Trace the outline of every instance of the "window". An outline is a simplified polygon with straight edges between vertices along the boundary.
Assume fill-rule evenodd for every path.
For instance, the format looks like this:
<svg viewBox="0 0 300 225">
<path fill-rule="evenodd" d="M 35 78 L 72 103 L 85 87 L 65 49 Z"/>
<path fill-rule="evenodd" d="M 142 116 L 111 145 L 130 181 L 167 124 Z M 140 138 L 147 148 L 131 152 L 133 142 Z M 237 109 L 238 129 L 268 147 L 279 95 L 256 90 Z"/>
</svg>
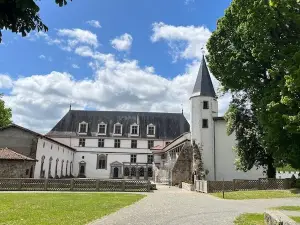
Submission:
<svg viewBox="0 0 300 225">
<path fill-rule="evenodd" d="M 82 160 L 83 159 L 86 157 L 82 156 Z"/>
<path fill-rule="evenodd" d="M 29 169 L 26 169 L 26 175 L 30 174 L 29 173 Z"/>
<path fill-rule="evenodd" d="M 166 146 L 168 146 L 170 143 L 171 142 L 166 142 Z"/>
<path fill-rule="evenodd" d="M 152 149 L 150 148 L 154 147 L 154 141 L 152 140 L 148 140 L 148 149 Z"/>
<path fill-rule="evenodd" d="M 104 139 L 98 139 L 98 147 L 104 147 Z"/>
<path fill-rule="evenodd" d="M 45 141 L 43 144 L 43 149 L 45 146 Z"/>
<path fill-rule="evenodd" d="M 203 104 L 203 109 L 209 109 L 209 106 L 208 101 L 204 101 Z"/>
<path fill-rule="evenodd" d="M 140 167 L 139 170 L 139 175 L 140 177 L 144 177 L 144 167 Z"/>
<path fill-rule="evenodd" d="M 131 155 L 130 162 L 132 163 L 136 163 L 137 155 Z"/>
<path fill-rule="evenodd" d="M 149 124 L 147 127 L 147 136 L 155 136 L 155 126 L 153 124 Z"/>
<path fill-rule="evenodd" d="M 106 169 L 106 156 L 104 155 L 98 155 L 98 163 L 97 167 L 98 165 L 97 169 Z"/>
<path fill-rule="evenodd" d="M 103 135 L 104 134 L 105 136 L 106 132 L 106 129 L 107 125 L 103 123 L 100 123 L 98 126 L 98 134 L 102 134 Z"/>
<path fill-rule="evenodd" d="M 124 176 L 129 176 L 130 175 L 130 171 L 128 167 L 125 167 L 124 170 Z"/>
<path fill-rule="evenodd" d="M 122 125 L 119 123 L 118 123 L 114 125 L 114 135 L 116 135 L 121 136 L 122 134 Z"/>
<path fill-rule="evenodd" d="M 120 140 L 119 139 L 115 139 L 114 142 L 114 147 L 116 148 L 120 148 Z"/>
<path fill-rule="evenodd" d="M 51 144 L 51 150 L 53 146 Z"/>
<path fill-rule="evenodd" d="M 82 122 L 80 123 L 79 124 L 79 133 L 87 133 L 88 128 L 88 124 L 86 122 Z"/>
<path fill-rule="evenodd" d="M 80 138 L 79 141 L 79 147 L 85 147 L 85 139 L 84 138 Z"/>
<path fill-rule="evenodd" d="M 138 134 L 138 126 L 132 126 L 131 129 L 131 134 Z"/>
<path fill-rule="evenodd" d="M 152 163 L 153 161 L 153 155 L 148 155 L 147 158 L 147 163 Z"/>
<path fill-rule="evenodd" d="M 131 148 L 137 148 L 137 140 L 131 140 Z"/>
<path fill-rule="evenodd" d="M 152 177 L 153 175 L 153 171 L 152 167 L 148 167 L 148 172 L 147 170 L 148 174 L 148 177 Z"/>
<path fill-rule="evenodd" d="M 202 128 L 208 128 L 208 119 L 203 119 L 202 122 Z"/>
<path fill-rule="evenodd" d="M 134 124 L 130 126 L 130 135 L 133 136 L 138 136 L 139 134 L 139 127 L 135 122 Z"/>
</svg>

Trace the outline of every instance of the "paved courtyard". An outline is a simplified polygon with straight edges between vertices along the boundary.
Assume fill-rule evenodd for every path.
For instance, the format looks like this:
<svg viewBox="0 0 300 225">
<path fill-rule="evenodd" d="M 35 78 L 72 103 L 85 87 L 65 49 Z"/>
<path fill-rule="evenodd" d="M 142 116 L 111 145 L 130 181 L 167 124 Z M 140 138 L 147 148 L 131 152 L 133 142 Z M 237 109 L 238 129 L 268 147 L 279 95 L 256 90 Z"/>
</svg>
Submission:
<svg viewBox="0 0 300 225">
<path fill-rule="evenodd" d="M 272 207 L 284 205 L 300 205 L 300 198 L 277 199 L 243 200 L 228 200 L 218 199 L 209 195 L 195 192 L 190 192 L 174 187 L 158 185 L 158 190 L 147 194 L 148 196 L 137 203 L 128 207 L 122 209 L 117 212 L 92 223 L 90 225 L 198 225 L 202 224 L 209 225 L 214 225 L 219 224 L 226 225 L 233 224 L 234 218 L 241 213 L 250 212 L 262 212 L 266 209 Z"/>
</svg>

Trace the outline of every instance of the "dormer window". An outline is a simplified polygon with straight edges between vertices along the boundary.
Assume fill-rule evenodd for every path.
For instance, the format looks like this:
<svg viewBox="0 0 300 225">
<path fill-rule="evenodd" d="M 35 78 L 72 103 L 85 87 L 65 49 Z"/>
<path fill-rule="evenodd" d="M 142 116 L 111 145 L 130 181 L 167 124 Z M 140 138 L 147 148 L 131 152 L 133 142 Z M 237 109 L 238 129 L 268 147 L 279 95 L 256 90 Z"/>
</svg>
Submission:
<svg viewBox="0 0 300 225">
<path fill-rule="evenodd" d="M 118 123 L 117 122 L 114 126 L 114 135 L 119 136 L 123 135 L 122 134 L 122 124 Z"/>
<path fill-rule="evenodd" d="M 102 122 L 103 123 L 98 124 L 98 135 L 106 135 L 107 124 L 106 126 L 106 124 Z"/>
<path fill-rule="evenodd" d="M 84 122 L 79 123 L 79 133 L 84 134 L 86 134 L 88 130 L 88 123 L 87 123 L 83 121 Z"/>
<path fill-rule="evenodd" d="M 139 136 L 139 125 L 137 125 L 136 123 L 130 126 L 130 135 L 133 136 Z"/>
<path fill-rule="evenodd" d="M 150 137 L 154 137 L 155 135 L 155 126 L 153 124 L 149 124 L 147 127 L 147 136 Z"/>
</svg>

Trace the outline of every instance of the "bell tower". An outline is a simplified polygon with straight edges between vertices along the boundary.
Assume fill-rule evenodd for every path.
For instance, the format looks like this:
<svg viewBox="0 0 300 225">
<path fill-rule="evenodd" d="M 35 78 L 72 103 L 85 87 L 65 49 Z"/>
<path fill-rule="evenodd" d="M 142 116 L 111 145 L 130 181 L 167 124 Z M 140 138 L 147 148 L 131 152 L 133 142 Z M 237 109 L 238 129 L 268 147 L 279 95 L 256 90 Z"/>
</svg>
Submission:
<svg viewBox="0 0 300 225">
<path fill-rule="evenodd" d="M 194 88 L 192 94 L 190 98 L 191 108 L 191 142 L 195 141 L 195 143 L 202 147 L 202 157 L 204 169 L 208 171 L 206 179 L 210 180 L 214 180 L 215 168 L 214 161 L 215 163 L 214 146 L 214 122 L 213 118 L 218 116 L 218 106 L 217 97 L 213 85 L 209 71 L 206 63 L 205 56 L 203 56 L 198 74 Z"/>
</svg>

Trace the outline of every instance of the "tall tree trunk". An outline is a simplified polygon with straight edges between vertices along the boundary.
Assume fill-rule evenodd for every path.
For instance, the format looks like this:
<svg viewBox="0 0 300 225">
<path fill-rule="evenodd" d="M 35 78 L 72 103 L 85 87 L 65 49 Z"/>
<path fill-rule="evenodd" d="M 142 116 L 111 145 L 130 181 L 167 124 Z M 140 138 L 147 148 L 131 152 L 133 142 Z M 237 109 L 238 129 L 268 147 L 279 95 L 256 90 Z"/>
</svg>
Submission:
<svg viewBox="0 0 300 225">
<path fill-rule="evenodd" d="M 274 160 L 272 156 L 268 156 L 267 163 L 267 177 L 270 178 L 276 178 L 276 168 L 274 166 Z"/>
</svg>

